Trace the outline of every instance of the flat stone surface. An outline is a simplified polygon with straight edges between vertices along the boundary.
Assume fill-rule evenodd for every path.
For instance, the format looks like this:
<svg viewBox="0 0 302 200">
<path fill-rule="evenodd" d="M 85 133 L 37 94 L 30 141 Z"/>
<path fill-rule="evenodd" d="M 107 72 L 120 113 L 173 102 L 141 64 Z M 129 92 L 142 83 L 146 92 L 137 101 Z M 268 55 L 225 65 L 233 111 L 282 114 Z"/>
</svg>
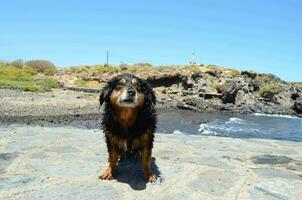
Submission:
<svg viewBox="0 0 302 200">
<path fill-rule="evenodd" d="M 252 139 L 238 139 L 210 136 L 189 135 L 180 133 L 170 134 L 157 133 L 154 145 L 152 170 L 158 177 L 157 182 L 152 184 L 144 181 L 140 162 L 134 159 L 123 160 L 119 164 L 115 174 L 115 179 L 110 181 L 102 181 L 97 178 L 107 165 L 107 151 L 102 132 L 96 129 L 83 129 L 66 126 L 60 127 L 46 127 L 26 125 L 0 125 L 0 200 L 37 199 L 153 199 L 235 199 L 302 199 L 302 143 L 285 141 Z"/>
</svg>

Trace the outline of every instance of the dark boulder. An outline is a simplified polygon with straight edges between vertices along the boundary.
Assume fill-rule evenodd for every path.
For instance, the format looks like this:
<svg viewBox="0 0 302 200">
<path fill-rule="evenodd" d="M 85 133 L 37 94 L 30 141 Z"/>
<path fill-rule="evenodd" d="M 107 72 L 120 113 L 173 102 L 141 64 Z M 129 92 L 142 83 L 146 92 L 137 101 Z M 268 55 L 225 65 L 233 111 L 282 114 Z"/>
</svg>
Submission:
<svg viewBox="0 0 302 200">
<path fill-rule="evenodd" d="M 158 76 L 152 76 L 147 78 L 148 83 L 153 87 L 159 87 L 163 86 L 166 87 L 170 87 L 174 84 L 178 84 L 182 82 L 184 77 L 178 74 L 172 74 L 174 75 Z"/>
<path fill-rule="evenodd" d="M 191 78 L 196 82 L 197 82 L 197 80 L 203 77 L 202 73 L 200 72 L 196 72 L 192 74 Z"/>
<path fill-rule="evenodd" d="M 216 78 L 220 76 L 221 73 L 222 72 L 214 69 L 212 69 L 205 72 L 205 73 L 209 74 L 211 76 L 216 77 Z"/>
<path fill-rule="evenodd" d="M 205 99 L 221 98 L 221 94 L 215 93 L 199 93 L 199 96 L 204 98 Z"/>
<path fill-rule="evenodd" d="M 229 103 L 235 104 L 237 92 L 238 92 L 238 88 L 236 86 L 231 88 L 230 89 L 225 91 L 224 93 L 223 91 L 222 97 L 222 101 L 224 104 Z"/>
<path fill-rule="evenodd" d="M 298 114 L 302 114 L 302 97 L 299 97 L 295 102 L 293 106 L 293 110 Z"/>
<path fill-rule="evenodd" d="M 291 96 L 292 101 L 293 100 L 297 100 L 298 97 L 300 97 L 299 93 L 292 93 Z"/>
<path fill-rule="evenodd" d="M 238 92 L 239 88 L 235 82 L 228 82 L 223 85 L 222 85 L 218 88 L 217 89 L 218 92 L 221 93 L 221 99 L 224 104 L 231 103 L 231 104 L 235 104 L 237 92 Z"/>
<path fill-rule="evenodd" d="M 242 71 L 241 74 L 242 76 L 247 77 L 253 79 L 257 76 L 257 73 L 256 72 L 248 71 Z"/>
<path fill-rule="evenodd" d="M 182 83 L 181 81 L 182 87 L 185 89 L 183 90 L 188 90 L 189 88 L 193 88 L 194 85 L 192 80 L 191 80 L 187 77 L 185 78 L 183 78 Z"/>
</svg>

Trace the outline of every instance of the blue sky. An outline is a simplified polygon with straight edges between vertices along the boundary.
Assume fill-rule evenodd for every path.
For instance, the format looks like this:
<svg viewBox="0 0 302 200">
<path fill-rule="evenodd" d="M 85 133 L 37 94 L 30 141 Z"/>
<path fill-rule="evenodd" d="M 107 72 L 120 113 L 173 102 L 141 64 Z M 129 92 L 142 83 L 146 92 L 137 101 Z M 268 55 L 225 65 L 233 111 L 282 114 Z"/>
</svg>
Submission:
<svg viewBox="0 0 302 200">
<path fill-rule="evenodd" d="M 194 51 L 199 63 L 214 64 L 244 70 L 248 69 L 260 72 L 267 72 L 275 74 L 288 81 L 302 81 L 302 2 L 298 0 L 262 0 L 246 1 L 234 0 L 230 1 L 216 0 L 193 0 L 181 1 L 163 0 L 135 1 L 131 0 L 109 1 L 92 0 L 78 1 L 67 1 L 47 0 L 41 1 L 25 0 L 2 0 L 0 7 L 0 60 L 9 61 L 19 58 L 26 60 L 33 59 L 49 59 L 58 66 L 64 66 L 105 63 L 107 48 L 109 52 L 109 62 L 114 64 L 125 63 L 148 62 L 158 65 L 179 64 L 187 64 Z"/>
</svg>

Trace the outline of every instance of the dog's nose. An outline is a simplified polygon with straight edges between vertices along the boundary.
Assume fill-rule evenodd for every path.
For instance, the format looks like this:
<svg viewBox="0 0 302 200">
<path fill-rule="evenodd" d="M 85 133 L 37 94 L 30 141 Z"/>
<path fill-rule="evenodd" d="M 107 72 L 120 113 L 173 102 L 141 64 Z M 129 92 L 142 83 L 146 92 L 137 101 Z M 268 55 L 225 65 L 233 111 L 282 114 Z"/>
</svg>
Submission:
<svg viewBox="0 0 302 200">
<path fill-rule="evenodd" d="M 134 96 L 136 92 L 134 91 L 136 90 L 130 89 L 129 88 L 127 92 L 129 96 Z"/>
</svg>

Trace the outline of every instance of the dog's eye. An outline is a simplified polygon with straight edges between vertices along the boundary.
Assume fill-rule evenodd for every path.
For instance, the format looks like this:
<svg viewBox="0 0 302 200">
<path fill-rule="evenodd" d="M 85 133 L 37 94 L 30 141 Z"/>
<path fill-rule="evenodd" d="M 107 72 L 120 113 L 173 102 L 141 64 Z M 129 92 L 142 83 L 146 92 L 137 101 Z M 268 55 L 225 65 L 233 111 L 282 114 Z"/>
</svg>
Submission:
<svg viewBox="0 0 302 200">
<path fill-rule="evenodd" d="M 119 82 L 117 85 L 117 88 L 121 88 L 124 87 L 125 84 L 123 82 Z"/>
</svg>

